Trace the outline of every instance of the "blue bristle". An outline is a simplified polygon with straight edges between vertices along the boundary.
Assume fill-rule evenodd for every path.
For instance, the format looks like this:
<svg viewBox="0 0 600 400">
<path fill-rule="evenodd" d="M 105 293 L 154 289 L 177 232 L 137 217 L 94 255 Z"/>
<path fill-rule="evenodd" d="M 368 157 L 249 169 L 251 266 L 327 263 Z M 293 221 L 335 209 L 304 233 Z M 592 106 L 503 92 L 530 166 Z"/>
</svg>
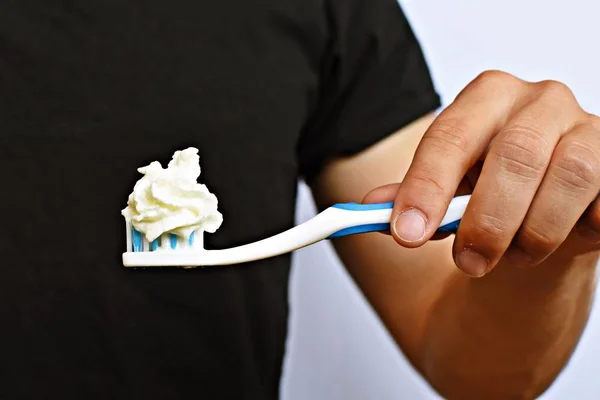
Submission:
<svg viewBox="0 0 600 400">
<path fill-rule="evenodd" d="M 139 252 L 143 251 L 143 243 L 142 234 L 136 230 L 134 229 L 133 228 L 132 237 L 133 251 L 135 252 Z"/>
<path fill-rule="evenodd" d="M 192 246 L 194 243 L 195 236 L 195 232 L 192 232 L 192 233 L 189 238 L 189 246 Z"/>
<path fill-rule="evenodd" d="M 170 245 L 172 249 L 176 249 L 177 245 L 177 236 L 175 234 L 171 234 L 169 235 L 170 239 Z"/>
</svg>

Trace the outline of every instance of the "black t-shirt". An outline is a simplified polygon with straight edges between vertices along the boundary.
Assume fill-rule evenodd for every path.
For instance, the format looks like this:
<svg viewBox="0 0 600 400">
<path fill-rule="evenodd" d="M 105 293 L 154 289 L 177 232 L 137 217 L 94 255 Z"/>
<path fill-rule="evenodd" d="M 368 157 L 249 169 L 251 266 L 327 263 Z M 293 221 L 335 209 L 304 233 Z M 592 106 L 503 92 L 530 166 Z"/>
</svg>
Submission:
<svg viewBox="0 0 600 400">
<path fill-rule="evenodd" d="M 225 221 L 217 233 L 206 236 L 206 248 L 225 248 L 264 238 L 292 227 L 297 177 L 312 179 L 330 156 L 355 153 L 439 105 L 420 48 L 395 0 L 275 0 L 222 2 L 133 0 L 4 0 L 0 9 L 0 266 L 0 399 L 275 399 L 277 395 L 286 335 L 289 255 L 243 265 L 192 270 L 166 269 L 129 270 L 122 267 L 121 256 L 125 246 L 124 221 L 120 213 L 138 175 L 135 169 L 155 159 L 166 163 L 174 151 L 192 146 L 200 149 L 202 172 L 200 179 L 218 196 Z"/>
</svg>

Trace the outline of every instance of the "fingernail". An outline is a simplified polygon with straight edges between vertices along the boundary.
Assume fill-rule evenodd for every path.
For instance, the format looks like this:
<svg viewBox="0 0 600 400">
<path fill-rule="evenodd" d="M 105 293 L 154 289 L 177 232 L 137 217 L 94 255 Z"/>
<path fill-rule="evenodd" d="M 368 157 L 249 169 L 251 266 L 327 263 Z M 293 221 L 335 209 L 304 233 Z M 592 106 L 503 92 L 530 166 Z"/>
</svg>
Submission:
<svg viewBox="0 0 600 400">
<path fill-rule="evenodd" d="M 425 235 L 426 223 L 424 217 L 418 212 L 414 210 L 407 210 L 397 216 L 394 222 L 393 228 L 397 236 L 406 242 L 416 242 L 422 239 Z"/>
<path fill-rule="evenodd" d="M 476 252 L 470 249 L 466 249 L 458 254 L 456 261 L 459 268 L 468 275 L 475 277 L 481 277 L 485 275 L 488 269 L 489 264 L 488 260 Z"/>
</svg>

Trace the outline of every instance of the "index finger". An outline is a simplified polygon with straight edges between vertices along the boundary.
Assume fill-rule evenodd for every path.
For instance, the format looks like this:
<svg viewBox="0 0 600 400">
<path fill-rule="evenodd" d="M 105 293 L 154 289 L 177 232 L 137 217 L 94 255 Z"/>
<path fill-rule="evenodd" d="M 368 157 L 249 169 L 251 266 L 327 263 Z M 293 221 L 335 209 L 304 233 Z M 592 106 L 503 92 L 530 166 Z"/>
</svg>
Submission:
<svg viewBox="0 0 600 400">
<path fill-rule="evenodd" d="M 515 101 L 517 92 L 523 82 L 509 75 L 498 72 L 488 72 L 481 75 L 467 86 L 457 97 L 454 102 L 439 115 L 426 132 L 417 149 L 410 167 L 398 190 L 392 215 L 391 233 L 399 243 L 406 247 L 418 247 L 431 238 L 439 226 L 450 202 L 466 172 L 479 158 L 487 148 L 489 143 L 516 106 Z"/>
</svg>

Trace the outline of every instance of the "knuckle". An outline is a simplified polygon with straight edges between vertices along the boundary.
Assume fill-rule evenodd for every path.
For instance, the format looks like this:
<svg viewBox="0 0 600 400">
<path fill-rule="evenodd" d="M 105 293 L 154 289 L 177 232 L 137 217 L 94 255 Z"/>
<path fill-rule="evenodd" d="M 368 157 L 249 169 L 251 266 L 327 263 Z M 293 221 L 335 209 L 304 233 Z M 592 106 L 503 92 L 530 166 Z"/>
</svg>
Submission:
<svg viewBox="0 0 600 400">
<path fill-rule="evenodd" d="M 566 99 L 570 99 L 574 98 L 574 95 L 570 88 L 565 84 L 561 82 L 554 80 L 543 80 L 545 81 L 538 82 L 537 86 L 539 90 L 539 97 L 548 97 L 554 99 L 561 98 Z"/>
<path fill-rule="evenodd" d="M 471 235 L 474 240 L 472 241 L 484 242 L 491 253 L 501 253 L 509 240 L 510 231 L 506 223 L 503 218 L 490 214 L 484 213 L 480 213 L 472 217 L 472 225 L 473 229 Z"/>
<path fill-rule="evenodd" d="M 490 84 L 493 85 L 499 84 L 514 83 L 518 79 L 512 75 L 502 71 L 496 70 L 486 70 L 481 73 L 474 79 L 473 83 L 477 85 L 484 85 L 486 86 Z"/>
<path fill-rule="evenodd" d="M 565 190 L 577 192 L 592 190 L 597 190 L 600 171 L 600 157 L 590 144 L 580 142 L 571 142 L 559 153 L 552 173 L 554 180 Z"/>
<path fill-rule="evenodd" d="M 418 173 L 410 177 L 412 181 L 413 180 L 419 188 L 420 196 L 423 201 L 428 200 L 424 198 L 426 192 L 431 195 L 437 199 L 440 196 L 445 194 L 446 192 L 443 185 L 431 174 L 423 173 L 424 174 Z"/>
<path fill-rule="evenodd" d="M 456 97 L 459 98 L 465 93 L 477 92 L 488 97 L 490 96 L 500 101 L 508 104 L 513 102 L 517 91 L 521 88 L 526 85 L 526 82 L 508 73 L 496 70 L 488 70 L 481 73 L 467 85 L 467 87 Z"/>
<path fill-rule="evenodd" d="M 525 224 L 520 230 L 517 236 L 517 241 L 520 249 L 530 255 L 536 257 L 548 254 L 554 251 L 562 241 L 558 234 L 546 226 L 539 226 L 531 224 Z"/>
<path fill-rule="evenodd" d="M 426 135 L 423 136 L 422 142 L 426 142 L 445 153 L 457 151 L 464 153 L 468 152 L 469 145 L 467 137 L 467 128 L 465 123 L 461 121 L 448 118 L 443 118 L 433 123 Z"/>
<path fill-rule="evenodd" d="M 504 135 L 493 147 L 493 151 L 501 167 L 506 171 L 514 175 L 528 180 L 537 179 L 543 174 L 549 163 L 549 145 L 544 139 L 539 130 L 529 125 L 520 124 L 520 125 L 515 124 L 504 130 Z"/>
<path fill-rule="evenodd" d="M 597 135 L 595 136 L 600 136 L 600 116 L 588 113 L 587 116 L 590 129 Z"/>
</svg>

